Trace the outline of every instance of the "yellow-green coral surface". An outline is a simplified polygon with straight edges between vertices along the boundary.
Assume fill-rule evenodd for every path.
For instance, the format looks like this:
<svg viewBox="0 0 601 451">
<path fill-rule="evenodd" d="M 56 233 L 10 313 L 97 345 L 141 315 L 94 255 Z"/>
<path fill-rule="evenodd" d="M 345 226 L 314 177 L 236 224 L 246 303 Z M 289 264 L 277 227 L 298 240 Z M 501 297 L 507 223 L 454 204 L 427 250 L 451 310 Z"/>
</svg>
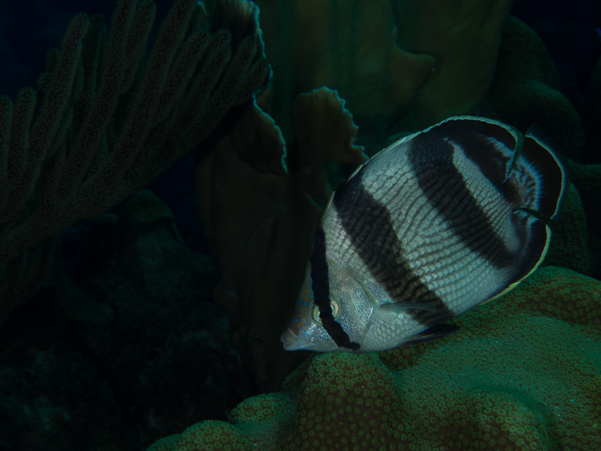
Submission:
<svg viewBox="0 0 601 451">
<path fill-rule="evenodd" d="M 183 438 L 157 442 L 150 450 L 250 449 L 273 450 L 353 450 L 357 449 L 392 450 L 465 450 L 478 449 L 499 450 L 546 449 L 601 450 L 601 282 L 563 268 L 545 266 L 504 297 L 474 309 L 454 321 L 462 330 L 445 339 L 374 354 L 355 355 L 338 353 L 318 354 L 288 377 L 281 392 L 247 399 L 231 413 L 231 423 L 203 422 L 187 430 L 182 436 L 191 435 L 190 431 L 203 430 L 201 440 L 183 442 Z"/>
</svg>

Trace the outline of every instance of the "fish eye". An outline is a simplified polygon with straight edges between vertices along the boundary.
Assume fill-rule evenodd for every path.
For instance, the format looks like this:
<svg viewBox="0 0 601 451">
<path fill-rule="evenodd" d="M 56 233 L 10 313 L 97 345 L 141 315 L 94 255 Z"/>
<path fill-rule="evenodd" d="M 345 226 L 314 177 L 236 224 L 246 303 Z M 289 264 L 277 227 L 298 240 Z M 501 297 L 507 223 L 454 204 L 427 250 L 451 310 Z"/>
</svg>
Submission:
<svg viewBox="0 0 601 451">
<path fill-rule="evenodd" d="M 313 304 L 310 313 L 311 320 L 318 324 L 321 324 L 320 311 L 317 305 Z M 330 306 L 332 310 L 332 315 L 334 319 L 338 316 L 339 310 L 339 306 L 336 300 L 330 298 L 329 300 Z"/>
</svg>

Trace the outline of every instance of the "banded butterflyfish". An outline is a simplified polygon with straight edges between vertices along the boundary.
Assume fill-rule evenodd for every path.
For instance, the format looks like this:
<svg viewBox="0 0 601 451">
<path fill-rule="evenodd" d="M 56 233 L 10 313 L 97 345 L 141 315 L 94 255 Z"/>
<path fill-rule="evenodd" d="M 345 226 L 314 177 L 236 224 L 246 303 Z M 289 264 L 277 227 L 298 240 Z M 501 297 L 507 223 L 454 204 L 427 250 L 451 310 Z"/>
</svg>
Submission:
<svg viewBox="0 0 601 451">
<path fill-rule="evenodd" d="M 445 335 L 455 327 L 441 324 L 477 305 L 506 293 L 534 271 L 544 258 L 550 242 L 551 232 L 546 221 L 557 216 L 566 185 L 565 170 L 546 140 L 529 131 L 525 136 L 510 126 L 485 118 L 460 116 L 450 118 L 425 130 L 401 139 L 378 153 L 339 186 L 329 201 L 316 234 L 303 285 L 297 301 L 295 315 L 281 339 L 286 350 L 371 352 L 389 349 L 410 341 Z"/>
</svg>

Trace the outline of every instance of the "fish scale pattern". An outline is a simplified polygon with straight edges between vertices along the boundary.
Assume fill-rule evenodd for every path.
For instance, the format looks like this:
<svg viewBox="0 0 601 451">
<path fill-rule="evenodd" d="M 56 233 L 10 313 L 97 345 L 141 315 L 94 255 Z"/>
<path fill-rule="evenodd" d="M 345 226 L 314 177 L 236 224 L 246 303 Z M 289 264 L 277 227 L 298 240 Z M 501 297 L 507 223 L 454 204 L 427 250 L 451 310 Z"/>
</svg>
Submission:
<svg viewBox="0 0 601 451">
<path fill-rule="evenodd" d="M 208 429 L 228 426 L 238 431 L 260 450 L 462 450 L 540 450 L 563 449 L 596 451 L 601 449 L 601 282 L 563 268 L 547 267 L 538 270 L 509 294 L 472 310 L 454 320 L 462 329 L 448 338 L 378 353 L 355 355 L 338 353 L 318 354 L 290 375 L 277 396 L 269 395 L 247 399 L 239 407 L 245 415 L 232 414 L 232 424 L 213 422 L 198 423 Z M 205 449 L 213 443 L 208 441 L 193 449 Z M 181 449 L 151 447 L 152 451 Z"/>
</svg>

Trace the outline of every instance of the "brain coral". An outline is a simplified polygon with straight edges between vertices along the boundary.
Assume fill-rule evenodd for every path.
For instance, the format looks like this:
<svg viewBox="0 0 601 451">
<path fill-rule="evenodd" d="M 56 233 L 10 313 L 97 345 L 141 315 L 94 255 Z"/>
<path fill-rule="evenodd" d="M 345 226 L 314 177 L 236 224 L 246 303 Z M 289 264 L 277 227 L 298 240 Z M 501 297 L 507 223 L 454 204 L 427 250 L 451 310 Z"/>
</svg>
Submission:
<svg viewBox="0 0 601 451">
<path fill-rule="evenodd" d="M 549 250 L 543 264 L 547 266 L 561 266 L 585 274 L 589 274 L 591 263 L 591 258 L 589 250 L 589 232 L 587 228 L 587 219 L 588 209 L 586 213 L 579 192 L 571 182 L 568 187 L 559 218 L 551 222 L 552 238 Z"/>
<path fill-rule="evenodd" d="M 208 420 L 191 426 L 182 433 L 166 437 L 153 444 L 148 450 L 156 451 L 195 450 L 211 451 L 215 450 L 232 451 L 248 451 L 256 449 L 255 445 L 248 439 L 242 435 L 238 429 L 227 423 L 219 421 Z"/>
<path fill-rule="evenodd" d="M 251 442 L 260 450 L 372 450 L 489 450 L 544 449 L 601 450 L 601 282 L 562 268 L 544 267 L 508 295 L 472 310 L 455 320 L 462 330 L 445 339 L 374 354 L 356 355 L 333 353 L 317 355 L 288 377 L 281 392 L 248 399 L 232 412 L 231 423 L 203 422 L 187 430 L 182 436 L 195 428 L 205 431 L 201 443 L 190 441 L 187 449 L 161 440 L 150 450 L 209 449 L 228 440 L 230 450 L 246 449 Z"/>
<path fill-rule="evenodd" d="M 569 169 L 574 185 L 577 189 L 582 200 L 582 204 L 586 213 L 586 220 L 588 227 L 588 244 L 591 255 L 591 272 L 600 278 L 601 272 L 601 229 L 598 224 L 601 220 L 601 206 L 599 202 L 599 193 L 601 189 L 601 164 L 582 165 L 569 161 Z"/>
</svg>

